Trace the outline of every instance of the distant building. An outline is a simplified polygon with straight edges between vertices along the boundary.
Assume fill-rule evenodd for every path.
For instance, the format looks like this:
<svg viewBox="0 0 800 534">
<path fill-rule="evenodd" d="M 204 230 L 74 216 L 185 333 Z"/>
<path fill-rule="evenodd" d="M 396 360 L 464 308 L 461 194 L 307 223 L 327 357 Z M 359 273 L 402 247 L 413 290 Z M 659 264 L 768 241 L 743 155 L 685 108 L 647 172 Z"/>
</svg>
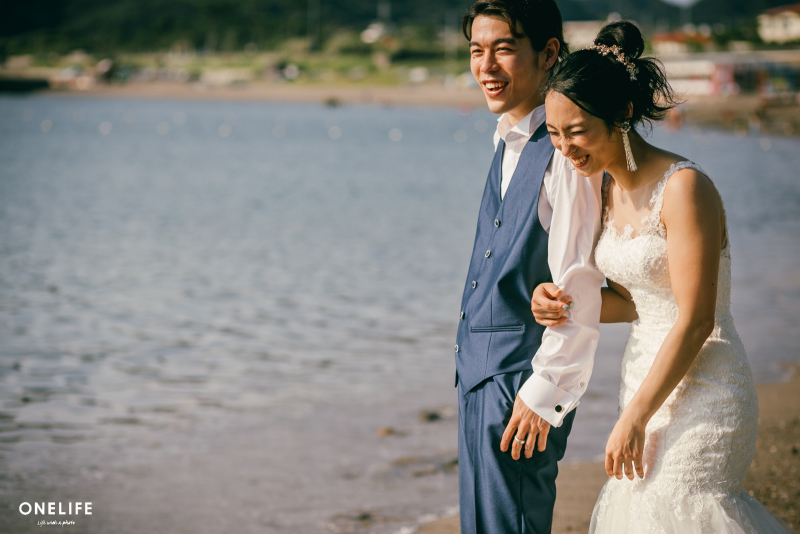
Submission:
<svg viewBox="0 0 800 534">
<path fill-rule="evenodd" d="M 758 16 L 758 32 L 762 40 L 766 42 L 783 43 L 794 41 L 800 41 L 800 3 L 797 4 L 787 5 L 775 8 L 765 11 Z"/>
<path fill-rule="evenodd" d="M 681 95 L 697 95 L 724 96 L 742 94 L 759 94 L 765 96 L 796 94 L 800 88 L 800 50 L 781 50 L 779 51 L 741 52 L 722 52 L 693 54 L 668 58 L 664 58 L 663 62 L 671 87 Z"/>
<path fill-rule="evenodd" d="M 681 60 L 668 60 L 663 63 L 670 83 L 673 89 L 681 95 L 705 95 L 720 94 L 720 88 L 715 85 L 718 66 L 715 62 L 707 59 L 683 59 Z M 729 90 L 725 92 L 729 94 L 736 91 Z"/>
<path fill-rule="evenodd" d="M 667 56 L 685 54 L 693 52 L 710 50 L 713 46 L 713 39 L 708 35 L 698 32 L 690 33 L 682 31 L 675 31 L 677 32 L 654 34 L 651 39 L 654 52 L 659 56 Z"/>
</svg>

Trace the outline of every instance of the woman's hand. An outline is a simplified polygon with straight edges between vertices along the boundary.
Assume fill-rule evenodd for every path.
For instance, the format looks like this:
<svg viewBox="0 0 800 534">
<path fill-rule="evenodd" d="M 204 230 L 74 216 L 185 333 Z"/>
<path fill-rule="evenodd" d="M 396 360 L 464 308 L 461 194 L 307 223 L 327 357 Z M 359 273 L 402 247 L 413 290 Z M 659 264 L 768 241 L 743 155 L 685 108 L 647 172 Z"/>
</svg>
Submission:
<svg viewBox="0 0 800 534">
<path fill-rule="evenodd" d="M 634 476 L 634 469 L 640 478 L 644 478 L 643 455 L 646 424 L 636 423 L 624 411 L 612 432 L 606 445 L 605 466 L 609 478 L 613 476 L 621 480 L 625 475 L 632 481 Z"/>
<path fill-rule="evenodd" d="M 537 322 L 544 326 L 551 327 L 560 325 L 567 321 L 566 311 L 570 309 L 574 303 L 572 297 L 563 295 L 562 291 L 554 283 L 543 283 L 536 287 L 533 293 L 531 305 L 531 310 Z M 608 280 L 608 287 L 601 288 L 602 304 L 600 322 L 605 323 L 632 322 L 639 317 L 630 293 L 620 285 Z"/>
<path fill-rule="evenodd" d="M 536 287 L 533 293 L 531 305 L 531 309 L 535 318 L 538 323 L 548 327 L 557 326 L 562 324 L 569 318 L 564 315 L 571 306 L 573 301 L 571 296 L 563 296 L 563 292 L 553 283 L 543 283 Z"/>
</svg>

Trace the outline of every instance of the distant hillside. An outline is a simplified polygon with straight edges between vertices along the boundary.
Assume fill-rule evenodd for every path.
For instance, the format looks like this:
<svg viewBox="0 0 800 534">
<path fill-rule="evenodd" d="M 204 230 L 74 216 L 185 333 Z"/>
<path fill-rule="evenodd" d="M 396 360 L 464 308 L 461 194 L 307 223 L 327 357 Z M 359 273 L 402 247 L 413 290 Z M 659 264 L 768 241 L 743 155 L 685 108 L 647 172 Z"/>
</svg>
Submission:
<svg viewBox="0 0 800 534">
<path fill-rule="evenodd" d="M 247 43 L 253 42 L 262 47 L 268 47 L 291 37 L 306 35 L 309 6 L 318 6 L 319 29 L 323 38 L 339 28 L 362 29 L 378 17 L 378 3 L 388 7 L 389 21 L 399 25 L 415 24 L 438 27 L 445 23 L 446 17 L 453 21 L 469 6 L 469 0 L 326 0 L 29 0 L 25 2 L 4 2 L 3 15 L 0 19 L 0 42 L 5 42 L 9 53 L 29 47 L 56 49 L 61 52 L 78 47 L 87 50 L 151 50 L 167 48 L 179 39 L 188 41 L 196 49 L 239 50 Z"/>
<path fill-rule="evenodd" d="M 398 26 L 413 25 L 430 28 L 427 33 L 432 39 L 445 23 L 454 26 L 471 2 L 466 0 L 236 0 L 28 0 L 24 2 L 4 2 L 3 15 L 0 19 L 0 56 L 14 53 L 53 51 L 63 53 L 79 47 L 90 52 L 139 51 L 167 49 L 178 40 L 184 40 L 191 48 L 221 51 L 242 49 L 245 44 L 253 42 L 261 48 L 269 48 L 291 37 L 305 36 L 308 26 L 309 6 L 318 6 L 319 22 L 319 34 L 323 40 L 341 28 L 363 29 L 378 17 L 379 8 L 386 19 Z M 612 11 L 650 28 L 674 27 L 686 22 L 689 12 L 658 0 L 557 0 L 566 20 L 603 20 Z M 702 0 L 690 10 L 692 22 L 731 22 L 754 16 L 758 11 L 784 3 L 779 0 Z"/>
<path fill-rule="evenodd" d="M 249 42 L 267 47 L 291 37 L 304 36 L 308 27 L 309 7 L 317 7 L 320 33 L 323 37 L 340 28 L 362 29 L 378 18 L 379 3 L 392 23 L 399 25 L 419 25 L 442 26 L 448 17 L 453 25 L 470 4 L 470 0 L 144 0 L 29 0 L 25 2 L 4 2 L 4 16 L 0 17 L 0 36 L 12 44 L 16 42 L 43 43 L 60 48 L 77 45 L 87 50 L 106 49 L 122 49 L 144 50 L 168 47 L 178 39 L 187 40 L 195 48 L 211 47 L 217 50 L 240 49 Z"/>
</svg>

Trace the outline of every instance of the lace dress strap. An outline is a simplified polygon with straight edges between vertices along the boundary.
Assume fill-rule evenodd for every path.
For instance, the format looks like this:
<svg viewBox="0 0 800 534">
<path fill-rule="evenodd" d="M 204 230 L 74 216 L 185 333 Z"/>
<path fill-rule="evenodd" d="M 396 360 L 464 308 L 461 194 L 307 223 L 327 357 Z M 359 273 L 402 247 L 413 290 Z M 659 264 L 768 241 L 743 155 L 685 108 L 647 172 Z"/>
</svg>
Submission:
<svg viewBox="0 0 800 534">
<path fill-rule="evenodd" d="M 703 174 L 708 175 L 698 164 L 688 160 L 684 160 L 672 164 L 654 190 L 650 202 L 651 214 L 642 218 L 643 226 L 639 233 L 657 234 L 662 237 L 666 237 L 666 230 L 660 215 L 663 205 L 664 192 L 667 182 L 672 175 L 679 170 L 687 168 L 692 168 Z"/>
</svg>

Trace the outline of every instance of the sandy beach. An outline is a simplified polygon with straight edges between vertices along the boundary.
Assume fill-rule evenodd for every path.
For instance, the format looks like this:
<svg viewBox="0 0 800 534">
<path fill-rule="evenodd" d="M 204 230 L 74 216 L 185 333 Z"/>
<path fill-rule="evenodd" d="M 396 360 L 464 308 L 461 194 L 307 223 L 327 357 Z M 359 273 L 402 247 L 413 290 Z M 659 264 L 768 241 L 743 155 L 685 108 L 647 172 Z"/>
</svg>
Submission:
<svg viewBox="0 0 800 534">
<path fill-rule="evenodd" d="M 65 86 L 50 90 L 54 94 L 84 95 L 90 97 L 112 97 L 160 99 L 196 100 L 260 101 L 265 102 L 297 102 L 323 104 L 333 106 L 359 104 L 363 105 L 442 106 L 453 105 L 486 106 L 482 92 L 476 88 L 446 88 L 441 84 L 430 83 L 394 85 L 350 84 L 301 84 L 260 81 L 218 86 L 205 84 L 201 82 L 187 83 L 164 81 L 132 82 L 124 84 L 112 84 L 98 83 L 85 90 L 78 90 Z"/>
<path fill-rule="evenodd" d="M 745 489 L 795 529 L 800 525 L 800 443 L 800 366 L 792 370 L 791 380 L 785 383 L 767 384 L 757 386 L 760 411 L 759 432 L 755 457 L 745 481 Z M 597 494 L 607 479 L 602 463 L 584 463 L 561 466 L 557 483 L 558 499 L 555 507 L 553 534 L 587 532 Z M 431 522 L 419 529 L 418 534 L 456 534 L 460 531 L 458 517 Z"/>
</svg>

